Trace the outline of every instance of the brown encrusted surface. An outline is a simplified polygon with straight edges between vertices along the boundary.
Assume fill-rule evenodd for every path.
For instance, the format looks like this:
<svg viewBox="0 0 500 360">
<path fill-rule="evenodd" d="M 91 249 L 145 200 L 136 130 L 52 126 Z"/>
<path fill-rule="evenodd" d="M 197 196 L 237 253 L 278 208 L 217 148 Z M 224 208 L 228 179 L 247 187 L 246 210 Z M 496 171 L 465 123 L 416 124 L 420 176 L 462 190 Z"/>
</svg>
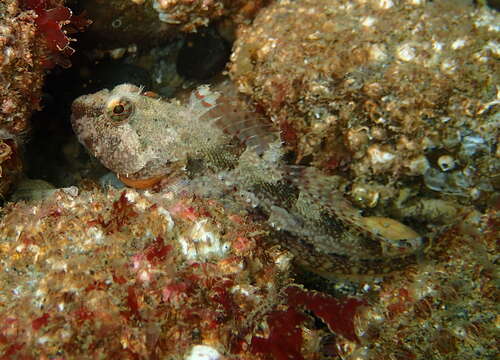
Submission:
<svg viewBox="0 0 500 360">
<path fill-rule="evenodd" d="M 387 279 L 372 289 L 377 291 L 375 305 L 366 311 L 360 318 L 357 327 L 363 345 L 350 355 L 347 359 L 353 359 L 355 354 L 365 354 L 364 359 L 461 359 L 465 360 L 482 359 L 495 359 L 497 355 L 497 347 L 496 334 L 499 320 L 497 308 L 498 298 L 495 273 L 497 270 L 499 211 L 492 208 L 480 218 L 478 225 L 465 231 L 457 227 L 452 228 L 435 241 L 448 243 L 447 249 L 434 261 L 421 263 L 419 266 L 408 269 L 397 277 Z"/>
<path fill-rule="evenodd" d="M 125 46 L 135 43 L 139 43 L 143 45 L 152 46 L 162 39 L 173 34 L 173 28 L 167 24 L 161 23 L 156 12 L 151 6 L 150 2 L 142 4 L 134 2 L 130 0 L 88 0 L 81 2 L 81 6 L 87 11 L 89 18 L 93 20 L 93 24 L 88 31 L 88 37 L 100 41 L 94 45 L 109 49 L 113 49 L 121 46 Z"/>
<path fill-rule="evenodd" d="M 398 274 L 357 284 L 358 298 L 341 299 L 295 287 L 289 276 L 290 255 L 279 248 L 262 246 L 266 231 L 247 217 L 229 213 L 215 201 L 173 197 L 169 194 L 140 193 L 132 190 L 103 192 L 94 190 L 78 192 L 75 187 L 57 191 L 45 200 L 34 204 L 16 203 L 5 208 L 0 223 L 0 284 L 0 353 L 5 358 L 23 357 L 27 359 L 54 357 L 90 359 L 95 357 L 197 359 L 188 355 L 200 344 L 218 352 L 212 359 L 276 359 L 319 360 L 327 357 L 349 359 L 427 359 L 435 355 L 442 359 L 495 359 L 494 331 L 497 320 L 495 311 L 494 264 L 498 252 L 497 235 L 499 214 L 492 209 L 476 220 L 475 227 L 454 227 L 435 240 L 449 245 L 446 250 Z M 303 312 L 304 306 L 328 325 L 330 331 Z M 338 280 L 339 288 L 353 286 Z"/>
<path fill-rule="evenodd" d="M 193 1 L 189 0 L 168 1 L 118 0 L 87 0 L 81 4 L 94 23 L 89 30 L 89 36 L 100 41 L 97 45 L 102 48 L 109 49 L 135 44 L 142 48 L 151 47 L 159 43 L 163 43 L 169 38 L 175 36 L 178 31 L 195 32 L 199 26 L 207 26 L 211 21 L 226 17 L 236 24 L 248 22 L 262 6 L 269 2 L 268 0 L 240 0 L 236 1 L 228 0 Z"/>
<path fill-rule="evenodd" d="M 34 21 L 36 15 L 31 11 L 23 11 L 18 0 L 8 0 L 0 2 L 0 136 L 0 197 L 5 196 L 15 181 L 19 178 L 22 167 L 19 148 L 23 139 L 19 136 L 28 130 L 30 113 L 39 108 L 39 104 L 44 74 L 44 70 L 40 63 L 41 49 L 37 48 L 40 40 L 36 35 L 36 27 Z"/>
<path fill-rule="evenodd" d="M 288 272 L 288 255 L 280 250 L 261 247 L 261 226 L 238 214 L 230 214 L 214 201 L 182 198 L 174 199 L 168 194 L 85 191 L 76 196 L 75 189 L 66 189 L 41 202 L 11 204 L 1 210 L 0 231 L 0 358 L 159 358 L 186 359 L 195 344 L 205 344 L 225 355 L 216 359 L 398 359 L 496 359 L 495 329 L 498 325 L 495 265 L 498 261 L 498 201 L 479 199 L 482 215 L 444 196 L 423 198 L 409 206 L 404 205 L 404 196 L 400 195 L 399 217 L 421 218 L 429 223 L 448 223 L 469 218 L 432 239 L 433 256 L 421 258 L 395 275 L 365 281 L 354 286 L 367 305 L 352 333 L 338 313 L 329 312 L 324 294 L 306 295 L 289 286 L 290 301 L 303 296 L 334 319 L 328 325 L 337 335 L 328 337 L 326 328 L 318 330 L 300 306 L 286 304 L 282 289 L 291 282 Z M 325 52 L 308 69 L 313 71 L 339 56 L 340 76 L 326 73 L 328 94 L 315 92 L 303 84 L 311 84 L 307 71 L 293 85 L 300 89 L 277 92 L 274 83 L 267 93 L 256 85 L 256 97 L 278 121 L 287 115 L 299 128 L 282 124 L 286 141 L 303 155 L 316 146 L 314 140 L 325 137 L 324 154 L 339 153 L 339 157 L 323 159 L 320 151 L 314 153 L 315 164 L 332 171 L 342 166 L 346 178 L 360 177 L 359 206 L 370 207 L 382 196 L 395 196 L 395 191 L 384 183 L 394 169 L 409 177 L 419 175 L 419 166 L 409 172 L 403 162 L 420 153 L 435 168 L 443 155 L 456 157 L 457 167 L 442 174 L 461 172 L 472 179 L 489 178 L 498 170 L 499 149 L 496 129 L 498 118 L 498 62 L 498 42 L 483 39 L 496 31 L 494 15 L 486 10 L 473 10 L 454 21 L 438 13 L 460 14 L 461 8 L 446 7 L 450 2 L 430 2 L 423 11 L 423 1 L 398 2 L 395 9 L 389 1 L 349 1 L 360 13 L 378 5 L 376 16 L 380 23 L 401 25 L 398 16 L 387 16 L 386 11 L 407 16 L 414 26 L 411 36 L 430 35 L 432 46 L 421 38 L 413 46 L 423 62 L 390 58 L 391 64 L 341 63 L 364 54 L 356 52 L 362 33 L 339 31 L 341 45 L 339 55 Z M 189 259 L 183 245 L 192 245 L 193 253 L 204 253 L 201 238 L 212 240 L 218 237 L 230 245 L 221 258 L 209 254 L 209 261 Z M 295 52 L 282 64 L 285 76 L 276 77 L 273 61 L 279 58 L 262 57 L 270 64 L 256 62 L 260 69 L 271 70 L 259 80 L 298 75 Z M 327 2 L 281 2 L 275 8 L 296 6 L 299 18 L 311 19 L 317 5 Z M 0 158 L 3 174 L 17 148 L 10 140 L 0 140 Z M 281 48 L 285 49 L 302 35 L 296 21 L 288 34 L 275 31 Z M 452 52 L 449 43 L 432 37 L 458 33 L 475 34 Z M 468 70 L 436 75 L 445 63 L 442 57 L 450 53 L 456 54 L 457 64 Z M 339 16 L 348 2 L 330 1 L 335 8 L 321 16 L 335 18 L 334 27 L 352 18 Z M 377 86 L 365 88 L 364 81 L 388 80 L 386 74 L 394 75 L 392 86 L 379 95 Z M 331 111 L 336 120 L 322 129 L 320 107 Z M 371 161 L 382 152 L 393 154 L 398 158 L 385 164 Z M 395 28 L 383 34 L 393 41 L 410 41 Z M 429 148 L 411 148 L 411 143 L 428 137 L 434 144 Z M 315 34 L 301 42 L 298 50 L 306 54 Z M 474 148 L 473 141 L 483 141 L 472 154 L 467 154 L 462 143 Z M 378 111 L 390 115 L 389 122 L 380 122 Z M 349 282 L 336 279 L 338 288 L 353 286 Z M 311 134 L 312 144 L 298 136 L 301 132 Z M 289 12 L 281 21 L 298 19 Z M 245 33 L 254 50 L 259 46 Z M 331 144 L 331 133 L 341 140 Z M 389 41 L 385 46 L 394 50 L 395 45 Z M 317 131 L 309 132 L 315 124 L 320 124 Z M 261 39 L 263 44 L 271 38 L 267 35 Z M 409 54 L 403 46 L 403 59 Z M 478 190 L 491 193 L 491 187 Z M 362 184 L 373 180 L 372 187 Z M 436 31 L 439 22 L 444 30 Z M 264 28 L 265 17 L 258 26 Z"/>
<path fill-rule="evenodd" d="M 0 139 L 0 197 L 3 201 L 3 198 L 9 191 L 12 185 L 20 179 L 21 174 L 23 167 L 19 146 L 13 139 Z"/>
<path fill-rule="evenodd" d="M 0 129 L 15 135 L 27 129 L 27 121 L 33 110 L 38 108 L 40 94 L 43 78 L 43 70 L 39 62 L 38 55 L 36 48 L 38 40 L 35 36 L 36 28 L 34 22 L 35 15 L 33 11 L 22 11 L 17 0 L 8 0 L 0 4 L 0 75 L 2 83 L 0 90 Z"/>
<path fill-rule="evenodd" d="M 1 221 L 0 268 L 0 354 L 8 356 L 83 358 L 180 358 L 198 344 L 209 346 L 226 355 L 241 342 L 248 342 L 265 313 L 282 301 L 282 289 L 291 282 L 288 273 L 289 255 L 278 249 L 265 251 L 261 244 L 262 228 L 237 214 L 228 214 L 215 202 L 186 199 L 169 200 L 165 195 L 142 195 L 132 190 L 108 192 L 86 191 L 76 196 L 75 188 L 57 192 L 44 201 L 33 205 L 19 203 L 8 206 Z"/>
<path fill-rule="evenodd" d="M 495 175 L 500 167 L 497 132 L 499 101 L 499 14 L 487 8 L 474 7 L 469 1 L 383 1 L 307 0 L 277 2 L 262 10 L 252 24 L 241 31 L 235 44 L 230 74 L 242 91 L 251 95 L 281 127 L 283 140 L 296 151 L 299 159 L 305 158 L 325 170 L 342 174 L 352 186 L 352 199 L 367 208 L 376 206 L 378 201 L 394 200 L 407 181 L 422 174 L 431 189 L 475 199 L 499 186 Z M 455 160 L 455 168 L 443 171 L 438 168 L 448 154 Z M 471 152 L 464 148 L 474 142 Z"/>
<path fill-rule="evenodd" d="M 182 31 L 195 31 L 196 27 L 201 25 L 206 26 L 209 22 L 222 16 L 227 16 L 237 23 L 247 22 L 252 19 L 260 8 L 270 2 L 270 0 L 207 0 L 203 1 L 181 0 L 153 0 L 153 6 L 158 11 L 161 21 L 172 24 L 180 25 Z"/>
</svg>

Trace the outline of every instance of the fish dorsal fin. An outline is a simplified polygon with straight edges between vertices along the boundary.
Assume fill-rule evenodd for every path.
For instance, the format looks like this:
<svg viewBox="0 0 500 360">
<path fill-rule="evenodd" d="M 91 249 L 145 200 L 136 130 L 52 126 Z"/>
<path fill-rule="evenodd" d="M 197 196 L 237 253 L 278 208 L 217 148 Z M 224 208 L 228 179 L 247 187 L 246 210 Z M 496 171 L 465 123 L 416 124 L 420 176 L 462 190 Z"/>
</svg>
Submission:
<svg viewBox="0 0 500 360">
<path fill-rule="evenodd" d="M 263 114 L 248 95 L 240 94 L 234 84 L 229 81 L 223 81 L 213 87 L 220 95 L 217 99 L 217 105 L 210 112 L 210 118 L 215 119 L 215 125 L 228 135 L 232 136 L 248 148 L 251 148 L 260 155 L 264 153 L 270 145 L 280 139 L 279 129 Z"/>
<path fill-rule="evenodd" d="M 212 110 L 217 106 L 217 100 L 220 95 L 218 92 L 212 91 L 208 85 L 202 85 L 192 92 L 190 97 L 188 109 L 191 112 L 195 114 L 199 117 Z"/>
</svg>

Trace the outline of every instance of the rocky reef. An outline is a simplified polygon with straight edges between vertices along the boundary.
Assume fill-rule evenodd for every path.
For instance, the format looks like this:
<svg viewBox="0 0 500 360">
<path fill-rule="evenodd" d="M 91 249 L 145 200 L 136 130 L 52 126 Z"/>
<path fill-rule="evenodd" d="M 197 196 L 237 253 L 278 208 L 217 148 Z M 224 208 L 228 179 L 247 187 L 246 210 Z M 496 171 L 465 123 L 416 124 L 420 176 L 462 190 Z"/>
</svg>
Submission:
<svg viewBox="0 0 500 360">
<path fill-rule="evenodd" d="M 89 185 L 62 189 L 33 204 L 11 203 L 2 210 L 0 256 L 0 348 L 3 358 L 94 358 L 99 357 L 200 359 L 210 355 L 210 359 L 375 359 L 392 357 L 396 359 L 423 359 L 435 356 L 445 359 L 493 359 L 496 352 L 494 336 L 496 319 L 494 278 L 499 212 L 492 211 L 475 218 L 470 226 L 453 228 L 436 240 L 450 245 L 434 257 L 394 275 L 355 282 L 337 280 L 334 290 L 311 291 L 295 284 L 290 272 L 293 256 L 282 247 L 268 244 L 268 229 L 249 215 L 229 212 L 215 200 L 203 200 L 171 193 L 138 192 L 134 190 L 101 190 Z"/>
<path fill-rule="evenodd" d="M 5 196 L 13 184 L 20 178 L 22 170 L 22 161 L 21 156 L 26 134 L 30 128 L 29 120 L 33 111 L 41 109 L 40 105 L 42 94 L 42 87 L 46 71 L 56 65 L 71 66 L 68 58 L 74 51 L 70 46 L 71 39 L 68 34 L 81 30 L 90 23 L 85 18 L 74 16 L 69 8 L 65 7 L 63 1 L 53 0 L 5 0 L 0 5 L 0 77 L 2 84 L 0 91 L 0 196 Z"/>
<path fill-rule="evenodd" d="M 267 0 L 240 0 L 236 1 L 222 0 L 199 1 L 183 0 L 170 1 L 160 0 L 111 0 L 107 1 L 91 0 L 80 4 L 94 21 L 94 25 L 90 30 L 90 34 L 95 35 L 99 42 L 97 46 L 107 49 L 112 49 L 118 47 L 124 47 L 134 44 L 139 44 L 143 47 L 151 47 L 160 43 L 164 43 L 166 38 L 174 38 L 179 31 L 188 32 L 196 32 L 198 28 L 207 26 L 214 20 L 223 20 L 236 24 L 249 22 L 260 8 L 270 1 Z"/>
<path fill-rule="evenodd" d="M 18 135 L 26 131 L 28 126 L 28 119 L 34 109 L 38 108 L 40 93 L 43 80 L 43 69 L 40 64 L 36 46 L 36 27 L 34 22 L 35 14 L 21 9 L 17 1 L 12 0 L 0 3 L 0 77 L 2 84 L 0 88 L 0 146 L 1 150 L 0 161 L 0 195 L 4 196 L 20 175 L 22 168 L 18 150 L 19 144 Z"/>
<path fill-rule="evenodd" d="M 0 194 L 4 201 L 0 210 L 0 359 L 67 359 L 74 358 L 179 359 L 345 360 L 496 359 L 499 198 L 500 141 L 499 14 L 483 1 L 461 0 L 268 0 L 172 0 L 5 0 L 0 5 Z M 151 101 L 161 101 L 151 89 L 179 104 L 186 104 L 193 88 L 208 83 L 222 101 L 208 114 L 247 148 L 278 143 L 288 167 L 286 187 L 260 188 L 282 202 L 269 215 L 258 207 L 251 184 L 235 202 L 236 179 L 226 177 L 235 169 L 248 178 L 267 176 L 250 165 L 270 160 L 264 156 L 247 157 L 244 169 L 229 164 L 224 177 L 203 178 L 187 191 L 183 181 L 192 180 L 203 166 L 189 159 L 185 178 L 144 190 L 125 188 L 80 147 L 70 127 L 70 108 L 76 97 L 131 82 Z M 304 254 L 305 234 L 320 237 L 334 233 L 343 240 L 321 251 L 350 250 L 336 255 L 338 268 L 326 274 L 299 267 L 319 249 Z M 394 271 L 378 273 L 360 269 L 378 249 L 373 237 L 392 240 L 382 245 L 383 263 Z M 419 238 L 409 262 L 393 251 L 405 251 L 400 232 L 408 232 Z M 323 214 L 332 209 L 354 223 L 342 223 Z M 293 199 L 297 204 L 291 217 L 278 211 Z M 293 189 L 297 184 L 317 191 L 304 196 Z M 348 233 L 369 229 L 373 239 Z M 320 270 L 328 260 L 318 255 L 315 263 Z M 310 171 L 300 180 L 292 177 L 307 167 Z M 197 94 L 200 105 L 209 106 L 209 99 Z M 296 232 L 279 229 L 282 224 L 295 226 Z M 221 159 L 221 153 L 211 153 L 214 163 Z M 231 61 L 226 63 L 232 40 Z"/>
<path fill-rule="evenodd" d="M 102 192 L 91 188 L 80 192 L 74 187 L 57 191 L 39 204 L 11 204 L 5 209 L 0 225 L 2 241 L 0 248 L 1 280 L 0 347 L 4 358 L 49 358 L 57 356 L 85 358 L 203 358 L 197 352 L 213 354 L 211 359 L 265 359 L 270 354 L 275 354 L 276 358 L 315 359 L 322 350 L 321 341 L 327 334 L 304 309 L 308 309 L 351 342 L 357 342 L 353 318 L 364 301 L 353 298 L 339 299 L 305 290 L 293 284 L 290 274 L 291 255 L 285 250 L 264 245 L 266 229 L 246 216 L 230 213 L 213 200 L 205 201 L 181 197 L 173 198 L 171 194 L 138 193 L 132 190 Z"/>
<path fill-rule="evenodd" d="M 359 353 L 360 358 L 373 359 L 387 358 L 391 356 L 396 359 L 426 359 L 430 358 L 453 359 L 494 359 L 495 326 L 496 321 L 494 280 L 497 269 L 495 263 L 498 252 L 497 238 L 498 211 L 492 211 L 477 219 L 479 223 L 467 229 L 455 227 L 435 241 L 444 241 L 448 243 L 449 251 L 443 251 L 432 262 L 423 262 L 416 267 L 409 268 L 393 280 L 386 279 L 377 289 L 377 303 L 361 316 L 358 331 L 363 334 L 363 345 L 350 354 L 348 358 L 355 359 Z"/>
<path fill-rule="evenodd" d="M 281 129 L 283 139 L 296 155 L 298 163 L 309 163 L 341 177 L 353 202 L 367 210 L 377 207 L 400 214 L 402 204 L 423 209 L 430 207 L 420 203 L 443 197 L 465 203 L 497 198 L 500 162 L 498 150 L 499 94 L 499 14 L 485 7 L 478 8 L 468 1 L 313 1 L 286 1 L 276 2 L 260 12 L 252 25 L 241 29 L 232 54 L 230 73 L 241 91 L 252 96 Z M 403 211 L 405 216 L 426 217 L 447 212 L 450 202 L 434 203 L 434 209 L 429 213 Z"/>
</svg>

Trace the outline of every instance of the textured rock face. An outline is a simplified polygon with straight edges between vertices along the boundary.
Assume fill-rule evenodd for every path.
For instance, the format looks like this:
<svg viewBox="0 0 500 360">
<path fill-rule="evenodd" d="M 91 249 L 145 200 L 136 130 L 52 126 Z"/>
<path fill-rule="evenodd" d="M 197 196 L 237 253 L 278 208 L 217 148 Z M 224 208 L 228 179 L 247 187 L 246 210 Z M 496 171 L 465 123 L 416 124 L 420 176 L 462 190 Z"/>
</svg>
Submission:
<svg viewBox="0 0 500 360">
<path fill-rule="evenodd" d="M 0 138 L 7 138 L 9 133 L 13 136 L 18 135 L 26 131 L 28 127 L 28 120 L 34 110 L 40 110 L 41 90 L 46 69 L 52 68 L 57 65 L 67 67 L 71 65 L 67 57 L 73 54 L 74 50 L 69 46 L 72 39 L 68 37 L 68 33 L 75 33 L 85 28 L 91 22 L 82 17 L 74 16 L 70 9 L 64 6 L 64 0 L 26 0 L 22 1 L 14 0 L 5 0 L 0 5 L 0 77 L 3 85 L 0 90 Z"/>
<path fill-rule="evenodd" d="M 163 190 L 103 190 L 90 183 L 88 168 L 69 167 L 64 170 L 78 174 L 79 186 L 56 190 L 46 183 L 19 189 L 17 201 L 0 208 L 0 359 L 90 358 L 218 360 L 418 359 L 465 360 L 496 358 L 497 307 L 496 266 L 498 259 L 499 200 L 492 191 L 498 188 L 498 102 L 498 18 L 493 11 L 471 7 L 468 1 L 375 0 L 280 0 L 261 12 L 254 25 L 241 31 L 233 61 L 232 75 L 241 88 L 259 102 L 255 104 L 243 97 L 220 109 L 229 131 L 248 145 L 260 146 L 273 126 L 248 126 L 254 115 L 266 113 L 279 125 L 290 152 L 285 159 L 310 164 L 323 170 L 321 178 L 312 173 L 306 178 L 311 197 L 299 196 L 295 212 L 311 222 L 297 223 L 288 241 L 264 224 L 265 216 L 249 203 L 232 207 L 221 181 L 193 183 L 206 191 L 190 197 L 179 182 Z M 37 107 L 42 79 L 35 12 L 19 9 L 17 0 L 0 1 L 0 195 L 21 172 L 19 134 L 25 133 L 29 114 Z M 254 13 L 265 1 L 223 1 L 81 0 L 102 12 L 117 3 L 123 17 L 110 37 L 105 27 L 93 34 L 111 47 L 145 38 L 143 30 L 156 32 L 161 24 L 152 3 L 162 4 L 165 20 L 182 22 L 164 26 L 188 31 L 220 16 L 222 3 L 232 16 Z M 400 234 L 434 234 L 408 263 L 385 257 L 387 263 L 398 270 L 392 274 L 349 277 L 374 247 L 370 240 L 355 247 L 349 229 L 365 226 L 400 246 Z M 299 271 L 295 273 L 314 292 L 293 284 L 289 269 L 294 247 L 298 263 L 311 256 L 296 244 L 323 229 L 345 236 L 341 247 L 323 246 L 338 253 L 337 274 L 330 283 Z M 315 202 L 319 196 L 333 210 L 357 217 L 355 224 L 346 227 L 332 221 L 313 223 L 314 217 L 323 215 Z M 58 11 L 37 7 L 60 30 L 70 15 L 60 0 L 28 0 L 24 3 L 55 6 Z M 281 226 L 294 219 L 276 207 L 268 219 Z M 258 156 L 247 156 L 240 173 L 253 177 Z M 233 83 L 217 89 L 226 99 L 236 95 Z M 147 18 L 126 10 L 132 7 L 149 12 Z M 65 46 L 67 38 L 56 38 L 52 49 Z M 317 269 L 330 261 L 315 254 Z M 199 174 L 199 161 L 189 169 L 189 177 Z M 247 118 L 233 108 L 250 109 L 253 115 Z M 126 15 L 135 26 L 127 33 Z M 67 157 L 73 161 L 78 156 L 70 148 Z M 293 193 L 279 187 L 276 195 Z M 102 19 L 116 20 L 116 12 Z M 263 169 L 259 177 L 269 180 Z"/>
<path fill-rule="evenodd" d="M 269 0 L 208 0 L 204 1 L 178 0 L 153 0 L 153 7 L 158 11 L 160 20 L 163 22 L 173 24 L 179 24 L 183 30 L 192 31 L 201 25 L 206 26 L 211 20 L 216 19 L 222 16 L 230 16 L 238 23 L 251 19 L 260 8 L 269 2 Z"/>
<path fill-rule="evenodd" d="M 491 9 L 474 7 L 467 1 L 345 1 L 308 0 L 299 2 L 280 1 L 261 11 L 252 25 L 241 31 L 232 56 L 231 75 L 242 91 L 253 96 L 281 128 L 283 140 L 297 153 L 298 159 L 306 159 L 321 168 L 343 176 L 351 191 L 351 199 L 367 209 L 389 201 L 393 204 L 400 191 L 418 192 L 417 188 L 408 184 L 422 178 L 425 188 L 474 200 L 492 193 L 498 186 L 498 179 L 495 175 L 500 167 L 498 153 L 499 89 L 499 15 Z"/>
<path fill-rule="evenodd" d="M 173 30 L 169 25 L 160 23 L 158 19 L 158 15 L 149 2 L 146 3 L 128 0 L 111 0 L 107 1 L 91 0 L 81 4 L 89 14 L 88 16 L 93 20 L 93 24 L 89 31 L 89 36 L 100 41 L 97 45 L 107 49 L 111 49 L 136 43 L 148 44 L 151 46 L 161 38 L 172 34 Z"/>
<path fill-rule="evenodd" d="M 91 0 L 81 4 L 94 22 L 90 32 L 102 42 L 98 45 L 106 49 L 129 45 L 133 43 L 145 47 L 150 47 L 174 36 L 178 30 L 190 32 L 195 32 L 198 27 L 207 25 L 212 21 L 225 16 L 231 18 L 232 22 L 239 23 L 249 21 L 262 6 L 269 1 L 263 0 L 240 0 L 236 1 L 220 0 L 199 1 L 183 0 L 166 1 L 162 0 L 111 0 L 107 1 Z"/>
<path fill-rule="evenodd" d="M 457 227 L 451 229 L 437 241 L 448 241 L 449 247 L 433 264 L 422 264 L 417 268 L 406 271 L 400 278 L 385 281 L 379 289 L 377 304 L 363 314 L 359 322 L 358 332 L 363 334 L 360 347 L 345 357 L 349 359 L 358 359 L 361 353 L 365 359 L 381 359 L 393 357 L 397 359 L 424 359 L 428 358 L 457 359 L 494 359 L 496 355 L 495 332 L 497 317 L 495 307 L 494 283 L 495 261 L 498 246 L 496 242 L 499 217 L 499 212 L 493 210 L 484 214 L 479 224 L 475 226 L 474 234 L 466 234 Z"/>
<path fill-rule="evenodd" d="M 359 307 L 366 302 L 354 298 L 342 299 L 307 291 L 293 284 L 289 273 L 291 257 L 288 251 L 264 245 L 265 229 L 248 216 L 232 213 L 213 200 L 174 197 L 170 194 L 139 193 L 133 190 L 101 192 L 96 190 L 82 192 L 73 187 L 54 192 L 43 201 L 33 204 L 20 203 L 8 205 L 0 222 L 0 284 L 0 353 L 5 358 L 56 357 L 90 359 L 98 358 L 149 359 L 200 359 L 204 353 L 212 359 L 267 359 L 273 355 L 279 360 L 294 359 L 314 360 L 321 350 L 321 341 L 327 333 L 315 324 L 312 316 L 304 311 L 304 306 L 315 314 L 347 341 L 356 342 L 354 319 Z"/>
<path fill-rule="evenodd" d="M 43 77 L 43 69 L 40 63 L 39 52 L 36 48 L 38 39 L 35 35 L 36 27 L 34 20 L 36 16 L 34 12 L 22 10 L 17 0 L 8 0 L 0 4 L 0 75 L 2 83 L 0 90 L 0 130 L 17 135 L 27 129 L 27 120 L 31 114 L 38 106 Z"/>
<path fill-rule="evenodd" d="M 80 193 L 74 188 L 58 192 L 37 205 L 13 204 L 2 221 L 1 276 L 2 289 L 0 310 L 1 330 L 0 353 L 11 356 L 64 356 L 84 358 L 137 356 L 143 358 L 177 356 L 188 353 L 193 345 L 204 344 L 226 354 L 241 339 L 232 335 L 233 329 L 240 328 L 243 333 L 252 331 L 252 323 L 280 301 L 280 291 L 289 283 L 287 254 L 277 250 L 274 261 L 258 245 L 262 233 L 258 226 L 235 214 L 229 216 L 215 203 L 194 203 L 189 199 L 168 200 L 164 195 L 144 196 L 133 191 L 102 193 L 95 191 Z M 23 216 L 27 216 L 30 220 L 21 225 Z M 247 317 L 252 311 L 254 320 Z"/>
<path fill-rule="evenodd" d="M 7 205 L 0 220 L 0 284 L 0 352 L 4 358 L 56 357 L 89 359 L 100 358 L 159 358 L 192 359 L 207 353 L 214 359 L 285 359 L 314 360 L 336 355 L 346 359 L 384 359 L 396 354 L 396 359 L 422 359 L 437 355 L 444 359 L 493 359 L 495 352 L 495 266 L 498 214 L 492 210 L 478 219 L 470 236 L 456 226 L 436 241 L 449 243 L 449 247 L 433 260 L 404 270 L 401 274 L 359 284 L 358 296 L 346 298 L 308 291 L 292 284 L 289 271 L 291 257 L 287 251 L 264 245 L 267 230 L 247 216 L 230 212 L 215 201 L 181 197 L 168 193 L 137 192 L 133 190 L 117 191 L 79 190 L 73 187 L 54 192 L 47 198 L 34 204 L 19 203 Z M 339 287 L 350 287 L 349 282 L 339 282 Z"/>
<path fill-rule="evenodd" d="M 83 17 L 73 15 L 72 11 L 64 5 L 64 0 L 5 0 L 0 3 L 0 156 L 0 197 L 4 196 L 21 175 L 22 166 L 21 155 L 29 128 L 29 120 L 33 112 L 41 108 L 42 87 L 46 70 L 56 66 L 69 67 L 71 63 L 68 58 L 74 51 L 69 44 L 72 40 L 68 35 L 84 29 L 90 22 Z"/>
<path fill-rule="evenodd" d="M 38 109 L 44 74 L 44 70 L 40 63 L 40 50 L 37 49 L 38 39 L 36 35 L 35 13 L 31 11 L 22 11 L 18 0 L 5 0 L 0 5 L 0 139 L 0 197 L 4 196 L 19 177 L 22 169 L 19 148 L 21 140 L 18 136 L 27 131 L 30 117 L 33 110 Z"/>
</svg>

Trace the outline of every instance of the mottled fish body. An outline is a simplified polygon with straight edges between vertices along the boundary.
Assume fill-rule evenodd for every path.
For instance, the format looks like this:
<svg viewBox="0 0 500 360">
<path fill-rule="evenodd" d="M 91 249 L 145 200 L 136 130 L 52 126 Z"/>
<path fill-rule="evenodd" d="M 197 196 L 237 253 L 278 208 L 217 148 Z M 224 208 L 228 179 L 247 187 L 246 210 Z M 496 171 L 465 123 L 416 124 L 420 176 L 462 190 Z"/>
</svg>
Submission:
<svg viewBox="0 0 500 360">
<path fill-rule="evenodd" d="M 81 96 L 73 103 L 72 124 L 80 142 L 109 169 L 114 172 L 128 185 L 139 187 L 149 186 L 166 176 L 177 177 L 183 189 L 198 195 L 217 198 L 231 206 L 240 206 L 243 202 L 263 212 L 280 242 L 297 254 L 298 262 L 324 275 L 341 273 L 349 275 L 386 273 L 400 268 L 413 261 L 424 245 L 421 237 L 409 227 L 393 219 L 382 217 L 363 217 L 331 184 L 330 178 L 314 168 L 289 165 L 284 162 L 284 151 L 277 131 L 259 121 L 256 115 L 238 107 L 238 103 L 229 96 L 212 91 L 206 85 L 193 91 L 186 105 L 176 100 L 167 101 L 157 98 L 133 85 L 123 83 L 110 91 L 105 89 L 94 94 Z"/>
</svg>

